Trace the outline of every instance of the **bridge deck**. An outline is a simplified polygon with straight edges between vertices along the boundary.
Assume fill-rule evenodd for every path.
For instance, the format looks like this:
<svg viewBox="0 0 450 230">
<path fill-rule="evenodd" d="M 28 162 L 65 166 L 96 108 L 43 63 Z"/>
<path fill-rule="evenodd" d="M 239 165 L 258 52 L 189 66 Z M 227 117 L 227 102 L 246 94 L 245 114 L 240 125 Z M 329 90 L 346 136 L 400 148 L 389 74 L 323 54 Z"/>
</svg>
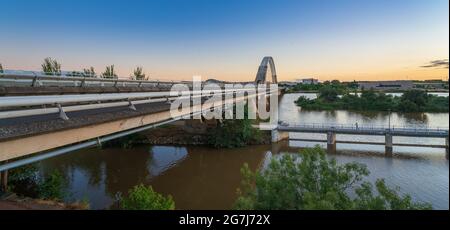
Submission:
<svg viewBox="0 0 450 230">
<path fill-rule="evenodd" d="M 412 127 L 414 128 L 404 127 L 390 127 L 361 126 L 352 125 L 314 124 L 286 124 L 284 125 L 279 125 L 278 128 L 279 131 L 295 132 L 316 133 L 326 133 L 331 132 L 341 134 L 371 135 L 385 135 L 389 133 L 394 136 L 426 137 L 448 137 L 449 133 L 448 129 L 442 128 Z"/>
<path fill-rule="evenodd" d="M 420 144 L 400 143 L 394 143 L 391 145 L 396 146 L 415 147 L 419 147 L 438 148 L 446 148 L 446 146 L 444 145 L 436 145 Z M 384 146 L 386 144 L 383 142 L 374 142 L 354 141 L 349 141 L 337 140 L 336 143 L 339 144 L 349 144 L 368 145 L 380 145 Z M 310 142 L 327 143 L 327 140 L 313 139 L 293 138 L 289 138 L 289 141 L 293 141 Z"/>
</svg>

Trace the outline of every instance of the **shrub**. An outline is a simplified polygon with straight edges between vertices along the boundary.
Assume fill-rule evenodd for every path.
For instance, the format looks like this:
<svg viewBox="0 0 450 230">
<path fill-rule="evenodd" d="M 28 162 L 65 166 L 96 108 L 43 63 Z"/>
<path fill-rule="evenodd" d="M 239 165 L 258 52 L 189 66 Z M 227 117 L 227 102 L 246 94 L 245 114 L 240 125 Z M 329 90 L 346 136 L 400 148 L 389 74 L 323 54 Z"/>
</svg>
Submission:
<svg viewBox="0 0 450 230">
<path fill-rule="evenodd" d="M 248 119 L 248 106 L 245 106 L 244 119 L 231 119 L 233 120 L 226 119 L 221 122 L 216 128 L 209 130 L 208 135 L 208 144 L 216 148 L 231 148 L 242 147 L 252 142 L 260 142 L 262 138 L 262 135 L 259 131 L 259 129 L 255 129 L 252 125 L 252 120 Z M 236 109 L 233 110 L 236 111 Z"/>
<path fill-rule="evenodd" d="M 171 196 L 164 197 L 163 195 L 157 193 L 153 190 L 151 186 L 146 187 L 142 184 L 136 186 L 129 190 L 127 197 L 120 199 L 120 208 L 126 210 L 175 210 L 175 204 Z"/>
<path fill-rule="evenodd" d="M 61 64 L 59 63 L 55 60 L 49 57 L 48 57 L 44 59 L 44 63 L 40 66 L 42 66 L 42 71 L 47 75 L 61 75 Z"/>
<path fill-rule="evenodd" d="M 238 191 L 239 196 L 235 204 L 235 209 L 252 209 L 263 210 L 268 209 L 275 210 L 279 209 L 290 210 L 315 210 L 319 209 L 334 210 L 347 210 L 358 209 L 379 210 L 402 209 L 431 209 L 431 204 L 413 203 L 409 195 L 402 196 L 398 194 L 396 190 L 388 188 L 383 180 L 376 180 L 376 196 L 373 191 L 373 186 L 368 182 L 361 181 L 370 173 L 365 165 L 357 163 L 347 163 L 339 166 L 334 159 L 328 160 L 324 151 L 318 145 L 315 148 L 302 150 L 301 154 L 287 154 L 278 159 L 273 158 L 267 169 L 257 172 L 252 172 L 246 163 L 241 170 L 243 178 L 241 187 Z M 355 197 L 351 197 L 349 193 L 353 193 Z"/>
<path fill-rule="evenodd" d="M 62 200 L 64 199 L 66 195 L 65 190 L 64 190 L 67 184 L 67 183 L 65 179 L 59 171 L 53 171 L 49 176 L 44 178 L 39 185 L 39 197 L 43 199 L 56 200 Z"/>
</svg>

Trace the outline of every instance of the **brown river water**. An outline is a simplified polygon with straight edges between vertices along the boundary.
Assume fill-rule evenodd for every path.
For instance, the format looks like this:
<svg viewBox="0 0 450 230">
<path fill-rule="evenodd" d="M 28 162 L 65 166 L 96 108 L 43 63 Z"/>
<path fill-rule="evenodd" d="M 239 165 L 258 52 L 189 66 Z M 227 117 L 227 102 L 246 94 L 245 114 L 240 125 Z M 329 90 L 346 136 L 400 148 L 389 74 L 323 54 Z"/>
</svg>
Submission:
<svg viewBox="0 0 450 230">
<path fill-rule="evenodd" d="M 172 195 L 178 209 L 230 209 L 237 196 L 236 191 L 241 179 L 239 168 L 247 162 L 253 170 L 264 167 L 275 154 L 298 152 L 301 147 L 313 146 L 318 143 L 308 143 L 292 141 L 278 144 L 253 146 L 236 149 L 213 149 L 205 147 L 191 146 L 139 146 L 129 149 L 110 148 L 104 149 L 90 148 L 39 162 L 41 173 L 59 169 L 68 180 L 67 190 L 69 195 L 66 201 L 81 200 L 88 200 L 92 209 L 106 209 L 112 207 L 118 194 L 125 194 L 128 189 L 140 183 L 151 185 L 158 192 Z M 445 159 L 445 149 L 406 147 L 394 147 L 394 157 L 388 158 L 383 156 L 384 146 L 337 144 L 338 154 L 328 155 L 341 163 L 355 161 L 366 164 L 371 172 L 368 180 L 373 181 L 378 178 L 384 178 L 391 187 L 400 187 L 401 192 L 411 194 L 414 200 L 431 203 L 435 209 L 449 209 L 449 161 Z M 388 113 L 360 113 L 345 111 L 303 111 L 292 102 L 302 95 L 315 98 L 314 94 L 285 94 L 280 102 L 280 119 L 287 122 L 304 123 L 334 123 L 372 125 L 387 125 L 389 117 Z M 449 113 L 402 114 L 391 113 L 391 124 L 396 126 L 449 127 Z M 444 139 L 420 138 L 394 138 L 394 142 L 412 142 L 428 144 L 444 144 Z M 337 135 L 338 140 L 384 141 L 384 137 Z M 323 138 L 320 134 L 291 134 L 306 139 Z"/>
</svg>

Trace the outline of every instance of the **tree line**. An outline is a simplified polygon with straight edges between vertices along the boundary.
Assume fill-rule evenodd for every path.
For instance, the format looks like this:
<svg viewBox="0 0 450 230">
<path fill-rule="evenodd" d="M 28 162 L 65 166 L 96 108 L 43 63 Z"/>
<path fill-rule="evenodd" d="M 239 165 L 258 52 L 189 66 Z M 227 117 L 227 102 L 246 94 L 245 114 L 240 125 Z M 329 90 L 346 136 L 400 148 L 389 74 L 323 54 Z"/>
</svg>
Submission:
<svg viewBox="0 0 450 230">
<path fill-rule="evenodd" d="M 296 104 L 304 109 L 311 110 L 343 110 L 366 111 L 382 111 L 405 112 L 449 112 L 449 102 L 448 97 L 442 97 L 429 94 L 425 91 L 419 90 L 411 90 L 404 92 L 401 96 L 397 97 L 380 92 L 378 92 L 371 90 L 363 90 L 361 94 L 345 92 L 343 94 L 339 89 L 331 87 L 324 87 L 319 90 L 318 98 L 314 99 L 309 99 L 303 96 L 299 97 L 295 102 Z"/>
<path fill-rule="evenodd" d="M 98 75 L 93 67 L 84 68 L 82 71 L 74 71 L 64 74 L 65 76 L 74 77 L 93 77 L 111 79 L 117 79 L 118 76 L 115 70 L 115 65 L 106 66 L 104 71 Z M 42 71 L 45 75 L 58 76 L 62 76 L 61 64 L 56 60 L 50 57 L 46 57 L 41 65 Z M 148 78 L 144 72 L 143 68 L 138 66 L 133 71 L 132 75 L 130 75 L 130 79 L 135 80 L 148 80 Z M 0 73 L 3 73 L 4 71 L 2 64 L 0 62 Z"/>
</svg>

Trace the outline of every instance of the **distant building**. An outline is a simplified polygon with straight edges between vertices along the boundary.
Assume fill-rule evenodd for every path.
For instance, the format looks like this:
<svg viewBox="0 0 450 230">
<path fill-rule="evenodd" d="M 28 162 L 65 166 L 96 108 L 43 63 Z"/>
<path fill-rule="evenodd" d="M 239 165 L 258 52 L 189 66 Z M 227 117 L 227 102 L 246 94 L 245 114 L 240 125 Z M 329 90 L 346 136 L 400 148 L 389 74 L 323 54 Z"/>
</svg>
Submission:
<svg viewBox="0 0 450 230">
<path fill-rule="evenodd" d="M 414 85 L 413 81 L 365 81 L 363 82 L 358 82 L 359 86 L 360 89 L 371 90 L 406 90 L 413 89 Z"/>
<path fill-rule="evenodd" d="M 296 82 L 302 84 L 312 85 L 317 84 L 319 83 L 318 79 L 312 78 L 306 78 L 304 79 L 297 79 Z"/>
</svg>

